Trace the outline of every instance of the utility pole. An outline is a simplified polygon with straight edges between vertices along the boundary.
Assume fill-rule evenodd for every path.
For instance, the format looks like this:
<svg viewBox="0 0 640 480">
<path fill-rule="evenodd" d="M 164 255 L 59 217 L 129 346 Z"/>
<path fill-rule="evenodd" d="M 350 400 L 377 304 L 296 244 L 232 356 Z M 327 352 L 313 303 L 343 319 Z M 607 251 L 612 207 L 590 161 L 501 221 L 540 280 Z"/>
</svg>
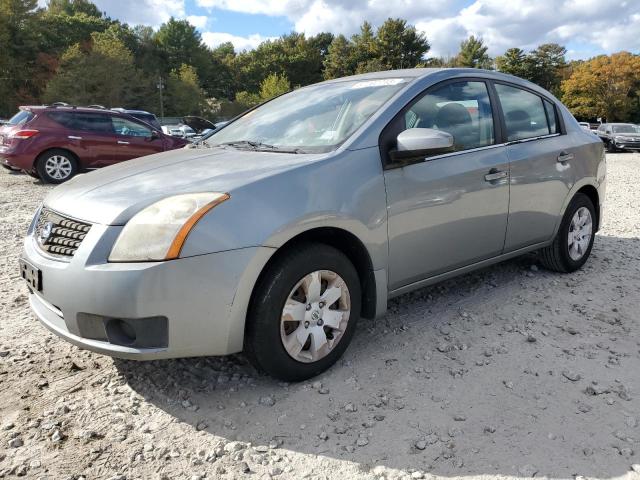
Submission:
<svg viewBox="0 0 640 480">
<path fill-rule="evenodd" d="M 160 111 L 161 123 L 164 119 L 164 115 L 163 94 L 163 90 L 165 87 L 162 77 L 159 77 L 157 85 L 158 90 L 159 88 L 160 98 Z"/>
</svg>

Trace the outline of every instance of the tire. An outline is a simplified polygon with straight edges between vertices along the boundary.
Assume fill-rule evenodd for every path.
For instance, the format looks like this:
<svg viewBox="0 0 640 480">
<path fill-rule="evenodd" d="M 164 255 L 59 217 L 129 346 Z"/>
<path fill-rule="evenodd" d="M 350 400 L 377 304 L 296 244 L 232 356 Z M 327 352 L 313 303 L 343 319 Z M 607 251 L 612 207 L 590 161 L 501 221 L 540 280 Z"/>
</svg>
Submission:
<svg viewBox="0 0 640 480">
<path fill-rule="evenodd" d="M 41 180 L 46 183 L 59 184 L 71 179 L 78 172 L 78 162 L 74 155 L 68 151 L 61 149 L 53 149 L 42 153 L 36 161 L 36 170 Z"/>
<path fill-rule="evenodd" d="M 248 313 L 244 344 L 244 352 L 257 369 L 281 380 L 295 382 L 305 380 L 319 374 L 334 364 L 346 350 L 354 334 L 361 309 L 361 287 L 357 271 L 347 257 L 337 249 L 324 244 L 307 244 L 294 247 L 280 254 L 261 276 L 256 286 Z M 337 287 L 342 295 L 331 304 L 323 306 L 322 299 L 326 298 L 328 304 L 335 296 Z M 320 296 L 315 295 L 314 285 L 318 285 L 317 279 L 321 279 Z M 285 304 L 292 307 L 285 313 Z M 338 325 L 340 329 L 335 329 L 329 324 Z M 321 347 L 316 349 L 316 340 Z"/>
<path fill-rule="evenodd" d="M 32 178 L 40 180 L 40 176 L 36 170 L 27 170 L 23 172 L 25 173 Z"/>
<path fill-rule="evenodd" d="M 551 245 L 540 250 L 540 260 L 543 266 L 548 269 L 557 272 L 568 273 L 577 270 L 582 267 L 587 260 L 591 252 L 595 236 L 595 221 L 596 219 L 595 208 L 590 198 L 586 195 L 578 192 L 571 201 L 567 208 L 558 232 Z M 574 243 L 570 244 L 569 235 L 573 230 L 574 219 L 580 210 L 584 214 L 585 210 L 589 213 L 589 228 L 590 232 L 588 241 L 583 240 L 575 244 L 582 247 L 577 249 L 570 248 Z M 587 233 L 587 224 L 581 226 L 583 235 Z M 578 223 L 586 217 L 583 215 L 579 219 Z"/>
</svg>

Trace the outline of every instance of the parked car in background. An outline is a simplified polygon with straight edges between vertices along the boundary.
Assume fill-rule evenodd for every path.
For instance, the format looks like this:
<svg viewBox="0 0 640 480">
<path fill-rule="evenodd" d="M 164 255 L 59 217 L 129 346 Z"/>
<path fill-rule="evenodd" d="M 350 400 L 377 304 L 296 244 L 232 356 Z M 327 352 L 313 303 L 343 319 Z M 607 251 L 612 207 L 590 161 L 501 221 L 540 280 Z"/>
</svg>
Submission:
<svg viewBox="0 0 640 480">
<path fill-rule="evenodd" d="M 218 127 L 213 123 L 201 117 L 193 116 L 180 117 L 180 123 L 172 124 L 166 124 L 162 126 L 162 130 L 167 134 L 194 141 L 222 127 Z M 225 122 L 220 122 L 224 124 Z"/>
<path fill-rule="evenodd" d="M 53 190 L 34 217 L 24 243 L 20 269 L 30 290 L 30 305 L 42 323 L 59 336 L 83 348 L 117 357 L 145 359 L 228 354 L 243 350 L 258 368 L 286 381 L 302 381 L 331 367 L 347 348 L 360 317 L 372 318 L 385 314 L 388 298 L 528 252 L 538 251 L 541 264 L 554 271 L 573 272 L 587 262 L 600 222 L 606 187 L 606 165 L 602 141 L 582 129 L 568 110 L 552 95 L 538 86 L 509 75 L 475 69 L 415 69 L 363 74 L 302 87 L 258 106 L 191 148 L 159 154 L 88 175 Z M 70 223 L 74 234 L 72 243 L 57 228 Z"/>
<path fill-rule="evenodd" d="M 586 131 L 591 131 L 591 126 L 589 122 L 579 122 L 579 125 Z"/>
<path fill-rule="evenodd" d="M 7 167 L 22 170 L 49 183 L 61 183 L 72 178 L 77 172 L 110 165 L 134 158 L 182 147 L 186 144 L 185 140 L 169 136 L 148 124 L 121 112 L 97 108 L 87 108 L 64 106 L 25 106 L 4 126 L 0 128 L 0 162 Z"/>
<path fill-rule="evenodd" d="M 111 110 L 120 112 L 121 113 L 125 113 L 146 123 L 152 126 L 157 130 L 161 130 L 161 125 L 159 121 L 156 116 L 152 113 L 146 111 L 140 110 L 133 110 L 121 108 L 112 108 Z"/>
<path fill-rule="evenodd" d="M 192 128 L 187 125 L 179 124 L 174 125 L 164 125 L 161 127 L 163 132 L 168 135 L 188 140 L 196 136 L 196 132 Z"/>
<path fill-rule="evenodd" d="M 597 134 L 604 143 L 605 147 L 608 152 L 614 152 L 624 150 L 640 150 L 640 127 L 634 124 L 628 123 L 603 123 L 598 127 Z"/>
</svg>

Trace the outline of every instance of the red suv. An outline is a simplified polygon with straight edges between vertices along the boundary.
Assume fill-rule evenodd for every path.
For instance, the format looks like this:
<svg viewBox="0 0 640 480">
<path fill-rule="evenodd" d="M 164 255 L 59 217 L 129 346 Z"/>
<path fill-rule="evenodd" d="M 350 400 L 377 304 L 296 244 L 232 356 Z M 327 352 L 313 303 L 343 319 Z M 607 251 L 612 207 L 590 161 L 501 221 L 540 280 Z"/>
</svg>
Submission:
<svg viewBox="0 0 640 480">
<path fill-rule="evenodd" d="M 63 106 L 25 106 L 0 129 L 0 163 L 7 168 L 22 170 L 49 183 L 61 183 L 71 178 L 79 171 L 98 168 L 134 158 L 182 147 L 187 144 L 186 140 L 166 135 L 156 128 L 125 113 L 95 108 L 86 108 Z"/>
</svg>

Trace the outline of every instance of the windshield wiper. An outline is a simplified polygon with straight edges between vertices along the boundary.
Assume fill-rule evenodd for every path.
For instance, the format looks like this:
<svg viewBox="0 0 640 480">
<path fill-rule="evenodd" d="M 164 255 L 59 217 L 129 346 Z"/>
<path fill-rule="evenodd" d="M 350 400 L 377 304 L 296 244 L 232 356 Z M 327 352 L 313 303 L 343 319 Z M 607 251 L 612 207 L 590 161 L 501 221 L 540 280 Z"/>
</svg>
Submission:
<svg viewBox="0 0 640 480">
<path fill-rule="evenodd" d="M 219 145 L 222 146 L 229 146 L 235 148 L 249 148 L 255 151 L 275 151 L 283 153 L 291 153 L 295 154 L 300 153 L 304 153 L 299 149 L 289 149 L 276 146 L 257 141 L 245 140 L 239 140 L 241 141 L 226 142 Z"/>
</svg>

